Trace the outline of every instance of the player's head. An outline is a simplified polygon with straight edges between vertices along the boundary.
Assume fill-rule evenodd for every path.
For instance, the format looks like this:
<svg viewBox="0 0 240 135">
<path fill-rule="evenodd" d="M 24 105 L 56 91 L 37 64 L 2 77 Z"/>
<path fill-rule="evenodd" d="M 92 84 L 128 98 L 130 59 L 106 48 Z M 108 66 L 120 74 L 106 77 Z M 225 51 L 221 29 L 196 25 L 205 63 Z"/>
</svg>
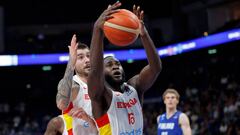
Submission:
<svg viewBox="0 0 240 135">
<path fill-rule="evenodd" d="M 90 52 L 89 48 L 86 44 L 79 42 L 78 41 L 77 57 L 76 65 L 75 66 L 75 70 L 78 75 L 83 76 L 87 76 L 90 70 L 90 60 L 89 62 L 90 58 L 89 60 L 90 56 Z"/>
<path fill-rule="evenodd" d="M 104 68 L 105 80 L 111 85 L 121 85 L 125 80 L 125 74 L 122 66 L 119 60 L 116 58 L 112 56 L 108 56 L 104 58 Z"/>
<path fill-rule="evenodd" d="M 167 90 L 163 93 L 162 97 L 167 108 L 176 108 L 178 103 L 179 103 L 180 96 L 178 92 L 176 91 L 178 90 L 172 89 L 168 88 L 170 89 L 165 89 Z"/>
</svg>

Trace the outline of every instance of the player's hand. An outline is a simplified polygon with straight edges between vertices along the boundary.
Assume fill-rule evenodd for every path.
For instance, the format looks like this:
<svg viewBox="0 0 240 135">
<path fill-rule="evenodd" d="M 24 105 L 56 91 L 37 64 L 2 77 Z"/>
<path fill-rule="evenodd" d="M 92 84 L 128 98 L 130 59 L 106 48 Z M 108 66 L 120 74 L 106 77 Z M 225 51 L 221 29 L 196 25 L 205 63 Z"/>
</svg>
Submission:
<svg viewBox="0 0 240 135">
<path fill-rule="evenodd" d="M 67 114 L 70 115 L 72 117 L 78 118 L 84 120 L 88 122 L 90 117 L 84 110 L 83 108 L 72 108 L 70 112 Z"/>
<path fill-rule="evenodd" d="M 140 9 L 140 6 L 138 6 L 134 5 L 133 8 L 133 13 L 137 16 L 140 21 L 140 35 L 144 35 L 144 34 L 146 31 L 143 20 L 144 18 L 144 11 Z"/>
<path fill-rule="evenodd" d="M 70 46 L 68 46 L 69 50 L 69 60 L 71 63 L 71 65 L 74 69 L 75 67 L 75 66 L 77 59 L 77 51 L 78 45 L 76 35 L 75 33 L 72 38 Z"/>
<path fill-rule="evenodd" d="M 118 10 L 117 8 L 121 6 L 121 3 L 118 1 L 112 5 L 109 5 L 107 9 L 103 11 L 103 12 L 99 17 L 95 23 L 94 27 L 95 26 L 97 28 L 98 28 L 102 29 L 105 21 L 113 17 L 110 15 L 119 11 Z"/>
</svg>

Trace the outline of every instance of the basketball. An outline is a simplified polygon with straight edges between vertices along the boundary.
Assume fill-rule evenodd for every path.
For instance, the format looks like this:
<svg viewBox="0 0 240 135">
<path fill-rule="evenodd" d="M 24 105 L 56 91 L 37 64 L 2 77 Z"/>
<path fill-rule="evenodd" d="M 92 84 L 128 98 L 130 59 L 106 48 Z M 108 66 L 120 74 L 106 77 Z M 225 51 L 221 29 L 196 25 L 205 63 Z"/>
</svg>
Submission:
<svg viewBox="0 0 240 135">
<path fill-rule="evenodd" d="M 110 19 L 105 22 L 104 25 L 103 30 L 106 37 L 109 41 L 111 43 L 114 45 L 121 46 L 127 46 L 133 43 L 137 38 L 139 34 L 140 21 L 139 20 L 137 16 L 132 12 L 128 10 L 124 9 L 120 9 L 120 11 L 112 14 L 113 18 Z"/>
</svg>

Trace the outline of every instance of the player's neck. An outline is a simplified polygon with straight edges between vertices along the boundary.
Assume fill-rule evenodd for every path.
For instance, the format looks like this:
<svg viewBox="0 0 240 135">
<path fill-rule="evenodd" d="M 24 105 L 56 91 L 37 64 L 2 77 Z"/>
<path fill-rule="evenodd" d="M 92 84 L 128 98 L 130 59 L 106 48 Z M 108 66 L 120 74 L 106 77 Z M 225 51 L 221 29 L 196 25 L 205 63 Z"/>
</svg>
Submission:
<svg viewBox="0 0 240 135">
<path fill-rule="evenodd" d="M 117 91 L 122 93 L 123 92 L 121 88 L 121 85 L 118 83 L 107 83 L 110 88 L 114 91 Z"/>
<path fill-rule="evenodd" d="M 177 109 L 175 108 L 167 108 L 166 112 L 167 118 L 169 118 L 174 115 L 177 111 Z"/>
<path fill-rule="evenodd" d="M 121 92 L 122 94 L 122 91 L 120 85 L 111 85 L 111 88 L 115 91 Z"/>
<path fill-rule="evenodd" d="M 80 79 L 82 81 L 86 83 L 87 83 L 87 76 L 85 76 L 77 74 L 77 75 Z"/>
</svg>

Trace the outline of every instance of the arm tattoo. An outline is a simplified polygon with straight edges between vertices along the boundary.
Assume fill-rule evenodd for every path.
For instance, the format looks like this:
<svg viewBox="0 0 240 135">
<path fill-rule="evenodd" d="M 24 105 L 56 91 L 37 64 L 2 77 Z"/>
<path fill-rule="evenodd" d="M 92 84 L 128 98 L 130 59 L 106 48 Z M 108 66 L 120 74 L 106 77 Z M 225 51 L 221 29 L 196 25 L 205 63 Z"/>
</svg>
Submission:
<svg viewBox="0 0 240 135">
<path fill-rule="evenodd" d="M 74 69 L 71 64 L 71 61 L 69 61 L 63 78 L 61 80 L 58 85 L 57 102 L 59 104 L 65 108 L 67 107 L 70 101 L 71 93 L 72 85 L 72 81 L 74 80 L 72 80 L 74 73 Z"/>
</svg>

